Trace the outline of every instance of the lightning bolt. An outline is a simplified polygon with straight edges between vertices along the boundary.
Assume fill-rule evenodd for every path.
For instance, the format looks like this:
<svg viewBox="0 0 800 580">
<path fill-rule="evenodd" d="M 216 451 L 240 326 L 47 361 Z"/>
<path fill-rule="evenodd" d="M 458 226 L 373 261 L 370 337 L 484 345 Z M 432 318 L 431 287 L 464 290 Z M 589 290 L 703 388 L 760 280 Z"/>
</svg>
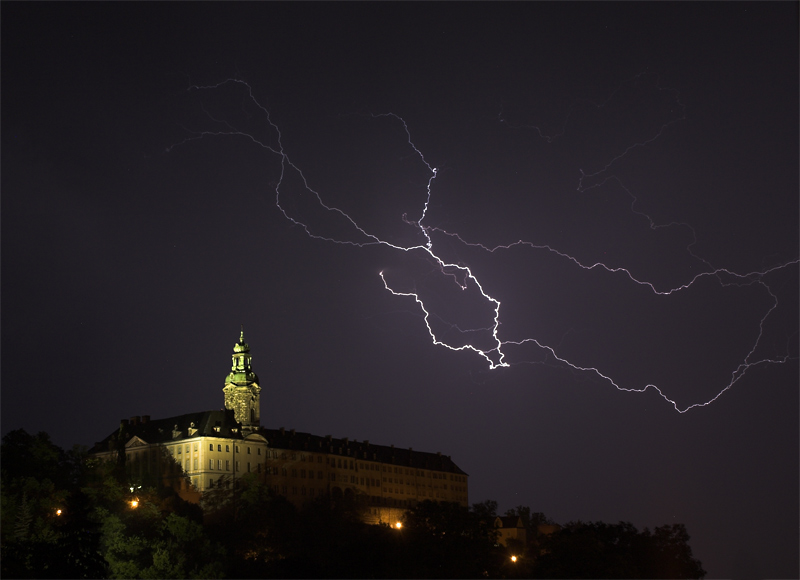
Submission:
<svg viewBox="0 0 800 580">
<path fill-rule="evenodd" d="M 201 109 L 215 128 L 199 131 L 186 130 L 189 136 L 168 148 L 166 152 L 195 140 L 224 136 L 245 139 L 280 158 L 280 171 L 274 190 L 276 206 L 287 220 L 299 227 L 311 238 L 331 243 L 357 247 L 380 245 L 403 253 L 419 253 L 443 276 L 449 279 L 462 291 L 477 291 L 491 312 L 489 324 L 484 327 L 465 329 L 443 319 L 435 313 L 416 289 L 401 291 L 391 285 L 384 270 L 378 273 L 385 289 L 395 296 L 413 299 L 422 313 L 422 317 L 433 344 L 455 351 L 471 351 L 483 358 L 491 370 L 532 361 L 508 362 L 505 346 L 534 345 L 560 364 L 579 372 L 592 374 L 621 391 L 642 393 L 652 389 L 681 414 L 693 408 L 710 405 L 731 388 L 752 368 L 770 364 L 780 364 L 796 358 L 787 353 L 780 356 L 757 357 L 756 353 L 761 343 L 766 322 L 778 306 L 778 298 L 765 279 L 771 273 L 800 264 L 800 258 L 781 263 L 764 270 L 738 273 L 729 269 L 716 267 L 694 253 L 696 234 L 692 227 L 684 223 L 657 224 L 650 216 L 636 208 L 637 197 L 609 172 L 614 165 L 635 149 L 645 146 L 659 138 L 667 127 L 683 119 L 683 107 L 675 91 L 657 86 L 658 91 L 674 94 L 673 116 L 656 131 L 628 145 L 595 170 L 588 173 L 581 170 L 576 190 L 582 193 L 614 180 L 631 199 L 630 210 L 647 220 L 651 230 L 669 227 L 687 227 L 693 240 L 685 247 L 690 255 L 703 264 L 704 270 L 677 286 L 659 288 L 653 283 L 635 276 L 628 268 L 609 266 L 602 262 L 585 263 L 573 256 L 548 245 L 522 240 L 491 246 L 465 239 L 461 235 L 425 223 L 439 169 L 431 165 L 413 141 L 410 129 L 403 118 L 393 113 L 372 114 L 371 118 L 388 120 L 403 127 L 408 147 L 428 171 L 424 202 L 416 220 L 404 214 L 401 219 L 419 234 L 422 243 L 405 245 L 389 241 L 363 228 L 345 211 L 324 201 L 320 193 L 311 187 L 302 171 L 290 158 L 283 145 L 283 135 L 266 107 L 259 102 L 248 83 L 239 79 L 228 79 L 213 85 L 193 85 L 188 88 L 189 93 L 202 94 L 224 88 L 236 88 L 244 92 L 242 102 L 254 106 L 266 121 L 269 130 L 264 137 L 237 128 L 236 124 L 212 115 L 203 104 Z M 493 254 L 519 247 L 538 252 L 547 252 L 584 270 L 603 272 L 609 276 L 623 276 L 631 283 L 645 288 L 654 295 L 665 298 L 689 290 L 701 280 L 712 277 L 721 287 L 759 285 L 769 295 L 771 303 L 760 319 L 757 334 L 747 354 L 731 372 L 729 380 L 708 400 L 682 407 L 655 384 L 649 383 L 639 388 L 623 387 L 596 366 L 582 366 L 569 361 L 552 347 L 532 337 L 515 340 L 500 338 L 501 302 L 489 294 L 468 265 L 446 261 L 435 250 L 434 235 L 439 235 L 480 251 Z M 286 184 L 291 177 L 298 179 L 326 220 L 344 224 L 351 233 L 347 237 L 321 234 L 310 223 L 289 211 L 283 201 Z M 571 108 L 559 133 L 549 137 L 536 125 L 513 125 L 514 129 L 533 129 L 549 143 L 563 135 L 572 112 Z M 460 346 L 445 337 L 451 330 L 468 339 L 480 333 L 482 340 L 466 340 Z M 605 101 L 591 106 L 602 110 L 614 94 Z M 498 120 L 510 126 L 502 112 Z"/>
</svg>

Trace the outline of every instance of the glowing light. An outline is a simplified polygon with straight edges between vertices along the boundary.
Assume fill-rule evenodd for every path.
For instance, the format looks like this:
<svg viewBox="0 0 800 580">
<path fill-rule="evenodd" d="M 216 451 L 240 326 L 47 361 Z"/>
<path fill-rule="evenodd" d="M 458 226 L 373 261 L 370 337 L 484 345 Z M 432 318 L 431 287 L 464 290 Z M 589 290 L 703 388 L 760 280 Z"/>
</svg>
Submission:
<svg viewBox="0 0 800 580">
<path fill-rule="evenodd" d="M 401 529 L 403 526 L 401 522 L 396 522 L 394 527 L 397 529 Z"/>
<path fill-rule="evenodd" d="M 62 514 L 62 510 L 60 509 L 56 509 L 56 514 L 57 516 L 61 516 Z"/>
<path fill-rule="evenodd" d="M 130 501 L 130 504 L 131 508 L 135 509 L 138 507 L 139 503 L 138 499 L 134 499 Z"/>
<path fill-rule="evenodd" d="M 512 555 L 511 558 L 510 558 L 512 562 L 517 562 L 517 557 L 516 555 Z"/>
<path fill-rule="evenodd" d="M 654 283 L 636 276 L 627 268 L 610 266 L 602 262 L 586 263 L 567 253 L 545 244 L 538 244 L 520 239 L 506 244 L 491 246 L 465 239 L 457 233 L 424 224 L 430 205 L 433 185 L 440 171 L 431 165 L 412 140 L 411 131 L 403 118 L 393 113 L 373 114 L 373 119 L 388 119 L 402 125 L 410 151 L 428 171 L 425 199 L 416 220 L 404 214 L 402 220 L 422 237 L 422 243 L 406 245 L 391 242 L 362 227 L 345 211 L 324 201 L 320 193 L 312 189 L 300 168 L 292 162 L 283 145 L 283 134 L 271 118 L 270 113 L 255 97 L 249 84 L 239 79 L 229 79 L 214 85 L 189 87 L 190 92 L 212 91 L 227 85 L 241 88 L 249 101 L 264 117 L 272 135 L 269 142 L 208 114 L 217 129 L 196 132 L 167 150 L 194 140 L 215 136 L 226 136 L 247 139 L 280 159 L 280 173 L 274 186 L 275 204 L 285 218 L 303 230 L 309 237 L 327 242 L 361 248 L 378 244 L 402 253 L 416 252 L 426 257 L 440 275 L 450 280 L 462 291 L 476 291 L 485 304 L 492 321 L 484 328 L 460 328 L 457 324 L 445 322 L 426 302 L 419 291 L 394 289 L 383 270 L 378 274 L 386 290 L 395 296 L 413 299 L 419 308 L 432 343 L 453 351 L 472 351 L 484 359 L 490 370 L 512 366 L 507 359 L 507 346 L 532 346 L 566 367 L 594 375 L 620 391 L 642 393 L 652 389 L 679 413 L 710 404 L 732 387 L 752 368 L 764 365 L 784 363 L 793 358 L 787 353 L 774 356 L 756 356 L 768 319 L 778 306 L 778 297 L 765 280 L 767 274 L 800 264 L 800 260 L 796 259 L 761 270 L 742 273 L 714 266 L 693 252 L 696 236 L 692 227 L 684 223 L 657 224 L 650 216 L 636 208 L 637 198 L 608 170 L 633 150 L 647 146 L 659 138 L 668 126 L 683 120 L 684 107 L 675 91 L 655 85 L 655 90 L 670 95 L 673 100 L 672 116 L 656 130 L 639 137 L 592 171 L 581 170 L 577 180 L 577 191 L 585 192 L 614 180 L 631 197 L 630 211 L 648 220 L 651 230 L 674 226 L 690 229 L 693 241 L 686 248 L 687 253 L 702 264 L 702 271 L 672 287 L 660 288 Z M 549 253 L 581 269 L 607 276 L 620 276 L 662 298 L 685 292 L 701 281 L 710 280 L 721 287 L 758 285 L 766 291 L 771 303 L 760 318 L 758 329 L 745 356 L 731 372 L 727 384 L 721 385 L 707 401 L 691 404 L 682 408 L 653 382 L 640 387 L 622 386 L 596 366 L 577 364 L 560 355 L 555 348 L 534 337 L 501 338 L 501 302 L 489 294 L 468 265 L 446 261 L 434 249 L 434 235 L 493 254 L 519 248 Z M 349 238 L 320 234 L 311 223 L 293 215 L 283 201 L 290 175 L 297 178 L 303 190 L 328 218 L 337 220 L 351 230 Z M 549 143 L 564 132 L 549 138 L 537 127 L 532 127 Z M 434 329 L 443 322 L 447 331 Z M 453 341 L 453 336 L 458 336 L 462 344 Z M 644 73 L 631 80 L 637 83 Z M 520 364 L 532 361 L 520 360 L 512 364 Z M 594 104 L 599 110 L 606 103 Z"/>
</svg>

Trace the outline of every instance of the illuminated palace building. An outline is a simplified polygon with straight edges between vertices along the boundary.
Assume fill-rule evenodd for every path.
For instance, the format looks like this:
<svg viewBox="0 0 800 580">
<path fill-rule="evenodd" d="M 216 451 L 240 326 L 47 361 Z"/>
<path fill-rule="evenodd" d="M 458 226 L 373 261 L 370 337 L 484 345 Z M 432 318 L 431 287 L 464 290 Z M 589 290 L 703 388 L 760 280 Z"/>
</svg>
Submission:
<svg viewBox="0 0 800 580">
<path fill-rule="evenodd" d="M 250 473 L 267 483 L 273 492 L 284 496 L 298 506 L 319 496 L 359 496 L 367 507 L 365 519 L 374 523 L 394 521 L 403 510 L 422 500 L 447 501 L 468 505 L 468 476 L 446 455 L 372 444 L 367 440 L 361 441 L 313 435 L 284 429 L 268 429 L 260 426 L 260 388 L 258 376 L 252 371 L 250 351 L 242 333 L 233 350 L 231 371 L 224 382 L 224 410 L 207 411 L 154 420 L 146 415 L 122 420 L 119 428 L 89 450 L 96 456 L 124 463 L 132 480 L 151 485 L 160 480 L 176 488 L 183 498 L 197 502 L 203 493 L 216 487 L 235 485 L 238 478 Z"/>
</svg>

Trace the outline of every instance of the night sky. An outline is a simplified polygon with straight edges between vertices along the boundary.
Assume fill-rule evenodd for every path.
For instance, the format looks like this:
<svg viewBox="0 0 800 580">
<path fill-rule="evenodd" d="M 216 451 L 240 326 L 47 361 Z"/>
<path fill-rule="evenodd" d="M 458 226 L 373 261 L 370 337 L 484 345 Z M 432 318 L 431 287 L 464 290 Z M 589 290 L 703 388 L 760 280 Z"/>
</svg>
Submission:
<svg viewBox="0 0 800 580">
<path fill-rule="evenodd" d="M 242 4 L 2 3 L 2 430 L 47 431 L 60 446 L 93 445 L 133 414 L 158 418 L 221 407 L 232 349 L 242 323 L 262 387 L 262 425 L 447 454 L 470 476 L 470 502 L 497 499 L 501 510 L 524 504 L 562 523 L 572 520 L 630 521 L 639 528 L 684 522 L 709 577 L 798 577 L 798 3 Z M 480 292 L 501 304 L 495 338 L 494 304 Z"/>
</svg>

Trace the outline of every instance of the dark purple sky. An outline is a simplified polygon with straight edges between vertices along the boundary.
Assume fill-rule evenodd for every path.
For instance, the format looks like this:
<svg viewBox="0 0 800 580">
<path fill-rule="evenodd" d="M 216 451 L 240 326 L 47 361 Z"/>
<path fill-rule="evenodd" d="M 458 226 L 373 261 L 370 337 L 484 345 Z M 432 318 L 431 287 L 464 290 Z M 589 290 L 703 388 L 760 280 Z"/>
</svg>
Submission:
<svg viewBox="0 0 800 580">
<path fill-rule="evenodd" d="M 503 510 L 522 503 L 563 523 L 570 520 L 630 521 L 639 527 L 685 522 L 709 577 L 798 577 L 798 3 L 232 4 L 3 3 L 2 17 L 2 430 L 48 431 L 59 445 L 93 444 L 131 415 L 167 416 L 220 407 L 233 344 L 243 323 L 262 385 L 262 424 L 444 453 L 470 474 L 470 501 L 496 499 Z M 341 215 L 321 209 L 311 189 L 382 241 L 406 248 L 421 244 L 420 220 L 431 171 L 437 169 L 424 222 L 438 258 L 470 268 L 485 294 L 501 302 L 497 337 L 503 344 L 506 367 L 492 370 L 480 354 L 433 345 L 418 304 L 385 290 L 379 271 L 396 291 L 420 293 L 439 341 L 491 349 L 492 306 L 471 280 L 463 292 L 425 251 L 328 243 L 306 233 L 347 242 L 366 240 Z M 282 137 L 283 151 L 307 180 L 307 190 L 294 170 L 282 173 L 277 132 L 257 103 L 267 108 Z M 490 248 L 523 240 L 529 244 L 489 252 L 441 232 Z M 188 90 L 236 78 L 217 89 Z M 249 136 L 205 135 L 236 130 Z"/>
</svg>

